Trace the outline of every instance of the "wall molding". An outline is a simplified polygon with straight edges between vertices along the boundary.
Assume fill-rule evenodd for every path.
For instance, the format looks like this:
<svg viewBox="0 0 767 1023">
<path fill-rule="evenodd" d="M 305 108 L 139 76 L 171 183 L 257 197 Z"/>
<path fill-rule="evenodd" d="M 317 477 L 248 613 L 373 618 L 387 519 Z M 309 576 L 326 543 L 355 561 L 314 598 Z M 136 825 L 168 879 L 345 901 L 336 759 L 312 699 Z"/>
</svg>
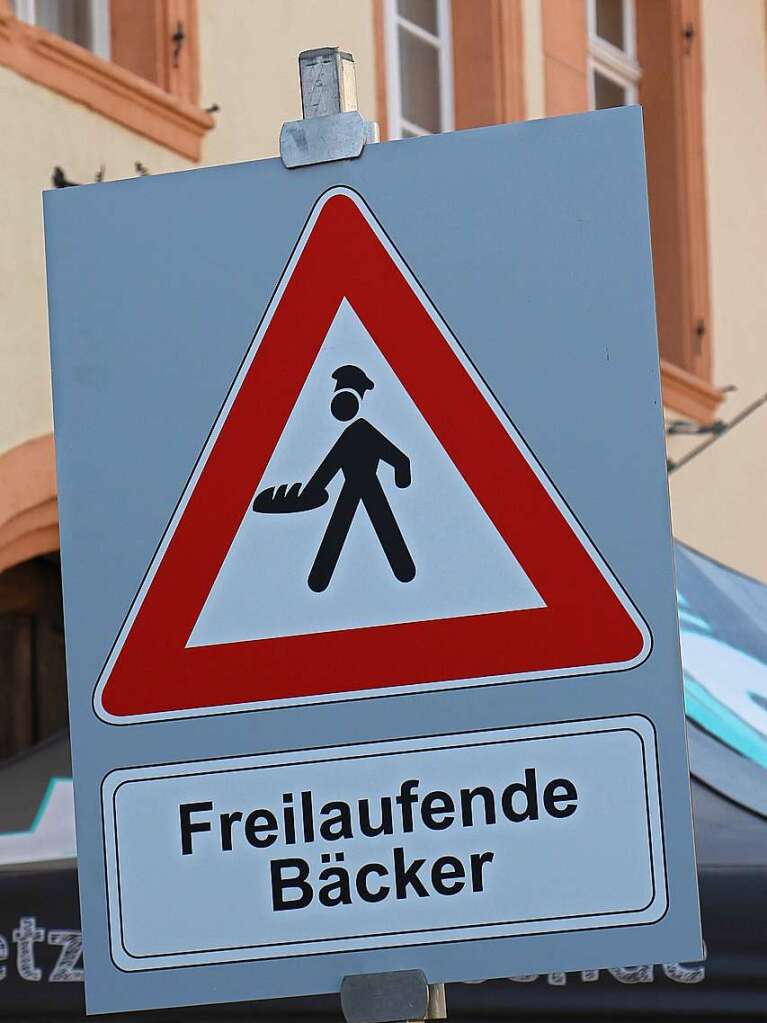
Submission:
<svg viewBox="0 0 767 1023">
<path fill-rule="evenodd" d="M 0 7 L 0 64 L 35 82 L 63 95 L 128 128 L 192 160 L 200 160 L 202 139 L 214 125 L 213 118 L 192 103 L 175 95 L 115 63 L 103 60 L 82 47 L 37 27 L 22 22 Z M 191 79 L 184 88 L 197 88 Z"/>
<path fill-rule="evenodd" d="M 664 407 L 679 413 L 694 421 L 707 425 L 714 421 L 719 406 L 724 397 L 724 392 L 702 378 L 679 367 L 665 359 L 661 359 L 661 382 Z"/>
</svg>

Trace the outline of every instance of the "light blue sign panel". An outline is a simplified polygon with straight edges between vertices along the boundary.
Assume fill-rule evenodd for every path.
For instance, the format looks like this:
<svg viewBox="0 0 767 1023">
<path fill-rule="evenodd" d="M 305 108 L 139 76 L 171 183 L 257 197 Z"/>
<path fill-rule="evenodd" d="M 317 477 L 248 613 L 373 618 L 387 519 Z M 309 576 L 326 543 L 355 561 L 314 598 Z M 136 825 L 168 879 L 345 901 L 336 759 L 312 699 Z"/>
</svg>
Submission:
<svg viewBox="0 0 767 1023">
<path fill-rule="evenodd" d="M 359 159 L 289 171 L 271 160 L 45 193 L 45 213 L 70 707 L 88 1010 L 109 1012 L 339 991 L 344 975 L 421 968 L 431 983 L 701 959 L 640 112 L 632 108 L 369 146 Z M 307 303 L 270 356 L 284 296 L 296 291 L 313 229 L 333 202 L 349 202 L 416 303 L 402 334 L 435 331 L 434 394 L 457 387 L 456 421 L 439 426 L 406 346 L 378 335 L 360 297 L 342 296 L 323 337 L 312 338 L 313 304 Z M 513 526 L 531 531 L 502 459 L 491 498 L 481 500 L 468 453 L 445 441 L 473 428 L 460 403 L 468 395 L 543 495 L 618 617 L 590 619 L 584 576 L 549 559 L 547 579 L 533 569 Z M 146 626 L 153 590 L 218 455 L 247 400 L 252 411 L 235 445 L 244 472 L 214 477 L 223 509 L 238 486 L 247 497 L 193 616 L 183 578 L 198 578 L 197 547 L 186 547 L 164 611 Z M 379 678 L 365 645 L 368 634 L 393 638 L 376 649 L 383 664 L 401 635 L 427 637 L 412 647 L 413 665 L 442 653 L 427 641 L 437 625 L 517 621 L 531 622 L 509 646 L 508 670 L 461 668 L 483 649 L 455 643 L 435 676 Z M 308 696 L 309 662 L 273 660 L 302 698 L 276 699 L 265 673 L 254 673 L 254 697 L 232 701 L 239 682 L 217 666 L 219 653 L 315 643 L 331 635 L 335 658 L 310 667 L 328 681 Z M 201 709 L 188 694 L 204 675 L 172 674 L 164 658 L 163 613 L 183 632 L 179 664 L 209 664 L 211 697 Z M 579 648 L 606 652 L 556 666 L 517 662 L 539 621 L 541 651 L 558 649 L 564 629 Z M 304 331 L 317 352 L 302 369 L 288 354 Z M 220 526 L 214 501 L 198 545 L 202 561 Z M 278 423 L 268 418 L 301 372 L 305 381 Z M 567 594 L 559 618 L 546 618 L 553 591 Z M 637 643 L 620 653 L 617 621 Z M 270 463 L 253 468 L 270 430 Z M 143 661 L 125 656 L 139 632 Z M 186 709 L 168 714 L 170 687 Z M 566 609 L 591 624 L 579 634 Z M 545 551 L 549 526 L 534 518 Z M 119 674 L 123 696 L 106 698 Z"/>
</svg>

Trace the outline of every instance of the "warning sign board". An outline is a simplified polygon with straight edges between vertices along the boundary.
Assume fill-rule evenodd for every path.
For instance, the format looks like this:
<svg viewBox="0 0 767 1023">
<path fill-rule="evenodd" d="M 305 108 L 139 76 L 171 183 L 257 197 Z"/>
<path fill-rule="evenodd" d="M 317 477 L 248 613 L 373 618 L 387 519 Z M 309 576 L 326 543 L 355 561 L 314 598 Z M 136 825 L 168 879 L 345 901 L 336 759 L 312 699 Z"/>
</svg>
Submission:
<svg viewBox="0 0 767 1023">
<path fill-rule="evenodd" d="M 275 160 L 47 193 L 45 207 L 64 600 L 87 1006 L 95 1013 L 337 992 L 345 975 L 419 969 L 434 983 L 698 959 L 701 955 L 640 117 L 627 109 L 365 147 L 361 158 L 289 170 Z"/>
<path fill-rule="evenodd" d="M 620 670 L 640 663 L 650 651 L 650 634 L 639 613 L 358 193 L 336 187 L 318 200 L 170 522 L 98 683 L 95 707 L 105 719 L 116 722 L 348 698 L 358 695 Z"/>
</svg>

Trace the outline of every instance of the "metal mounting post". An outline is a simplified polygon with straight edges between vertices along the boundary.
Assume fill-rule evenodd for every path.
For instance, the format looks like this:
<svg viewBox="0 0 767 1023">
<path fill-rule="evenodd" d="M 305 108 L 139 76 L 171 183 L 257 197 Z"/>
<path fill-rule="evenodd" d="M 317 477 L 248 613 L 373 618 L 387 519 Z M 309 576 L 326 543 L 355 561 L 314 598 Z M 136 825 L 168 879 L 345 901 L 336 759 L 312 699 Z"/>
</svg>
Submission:
<svg viewBox="0 0 767 1023">
<path fill-rule="evenodd" d="M 447 1018 L 444 984 L 429 984 L 423 972 L 419 970 L 345 976 L 341 988 L 341 1005 L 346 1023 L 418 1023 L 425 1020 L 442 1020 Z"/>
<path fill-rule="evenodd" d="M 378 124 L 364 120 L 357 108 L 356 82 L 353 57 L 335 46 L 304 51 L 298 56 L 303 116 L 301 120 L 283 123 L 280 135 L 280 155 L 284 166 L 290 168 L 359 157 L 367 143 L 379 141 Z M 422 970 L 414 970 L 344 976 L 341 987 L 341 1004 L 346 1023 L 421 1023 L 426 1020 L 443 1020 L 447 1017 L 444 984 L 429 984 Z"/>
<path fill-rule="evenodd" d="M 280 135 L 280 154 L 283 164 L 288 168 L 359 157 L 367 142 L 378 142 L 378 127 L 376 123 L 366 121 L 358 111 L 354 61 L 351 54 L 343 52 L 337 47 L 326 47 L 304 51 L 299 54 L 299 70 L 303 116 L 301 120 L 283 123 Z"/>
</svg>

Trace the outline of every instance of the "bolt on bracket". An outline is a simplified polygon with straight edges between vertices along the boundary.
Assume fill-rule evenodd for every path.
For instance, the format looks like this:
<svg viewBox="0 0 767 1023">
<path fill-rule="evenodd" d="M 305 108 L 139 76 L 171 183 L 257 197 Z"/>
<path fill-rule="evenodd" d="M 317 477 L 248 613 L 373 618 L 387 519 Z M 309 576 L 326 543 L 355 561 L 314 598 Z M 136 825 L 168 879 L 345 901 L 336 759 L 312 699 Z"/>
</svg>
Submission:
<svg viewBox="0 0 767 1023">
<path fill-rule="evenodd" d="M 298 55 L 303 116 L 301 120 L 283 123 L 280 135 L 280 155 L 284 166 L 290 168 L 359 157 L 368 142 L 378 142 L 378 125 L 374 122 L 366 121 L 358 111 L 354 58 L 337 47 L 326 47 L 304 51 Z"/>
</svg>

